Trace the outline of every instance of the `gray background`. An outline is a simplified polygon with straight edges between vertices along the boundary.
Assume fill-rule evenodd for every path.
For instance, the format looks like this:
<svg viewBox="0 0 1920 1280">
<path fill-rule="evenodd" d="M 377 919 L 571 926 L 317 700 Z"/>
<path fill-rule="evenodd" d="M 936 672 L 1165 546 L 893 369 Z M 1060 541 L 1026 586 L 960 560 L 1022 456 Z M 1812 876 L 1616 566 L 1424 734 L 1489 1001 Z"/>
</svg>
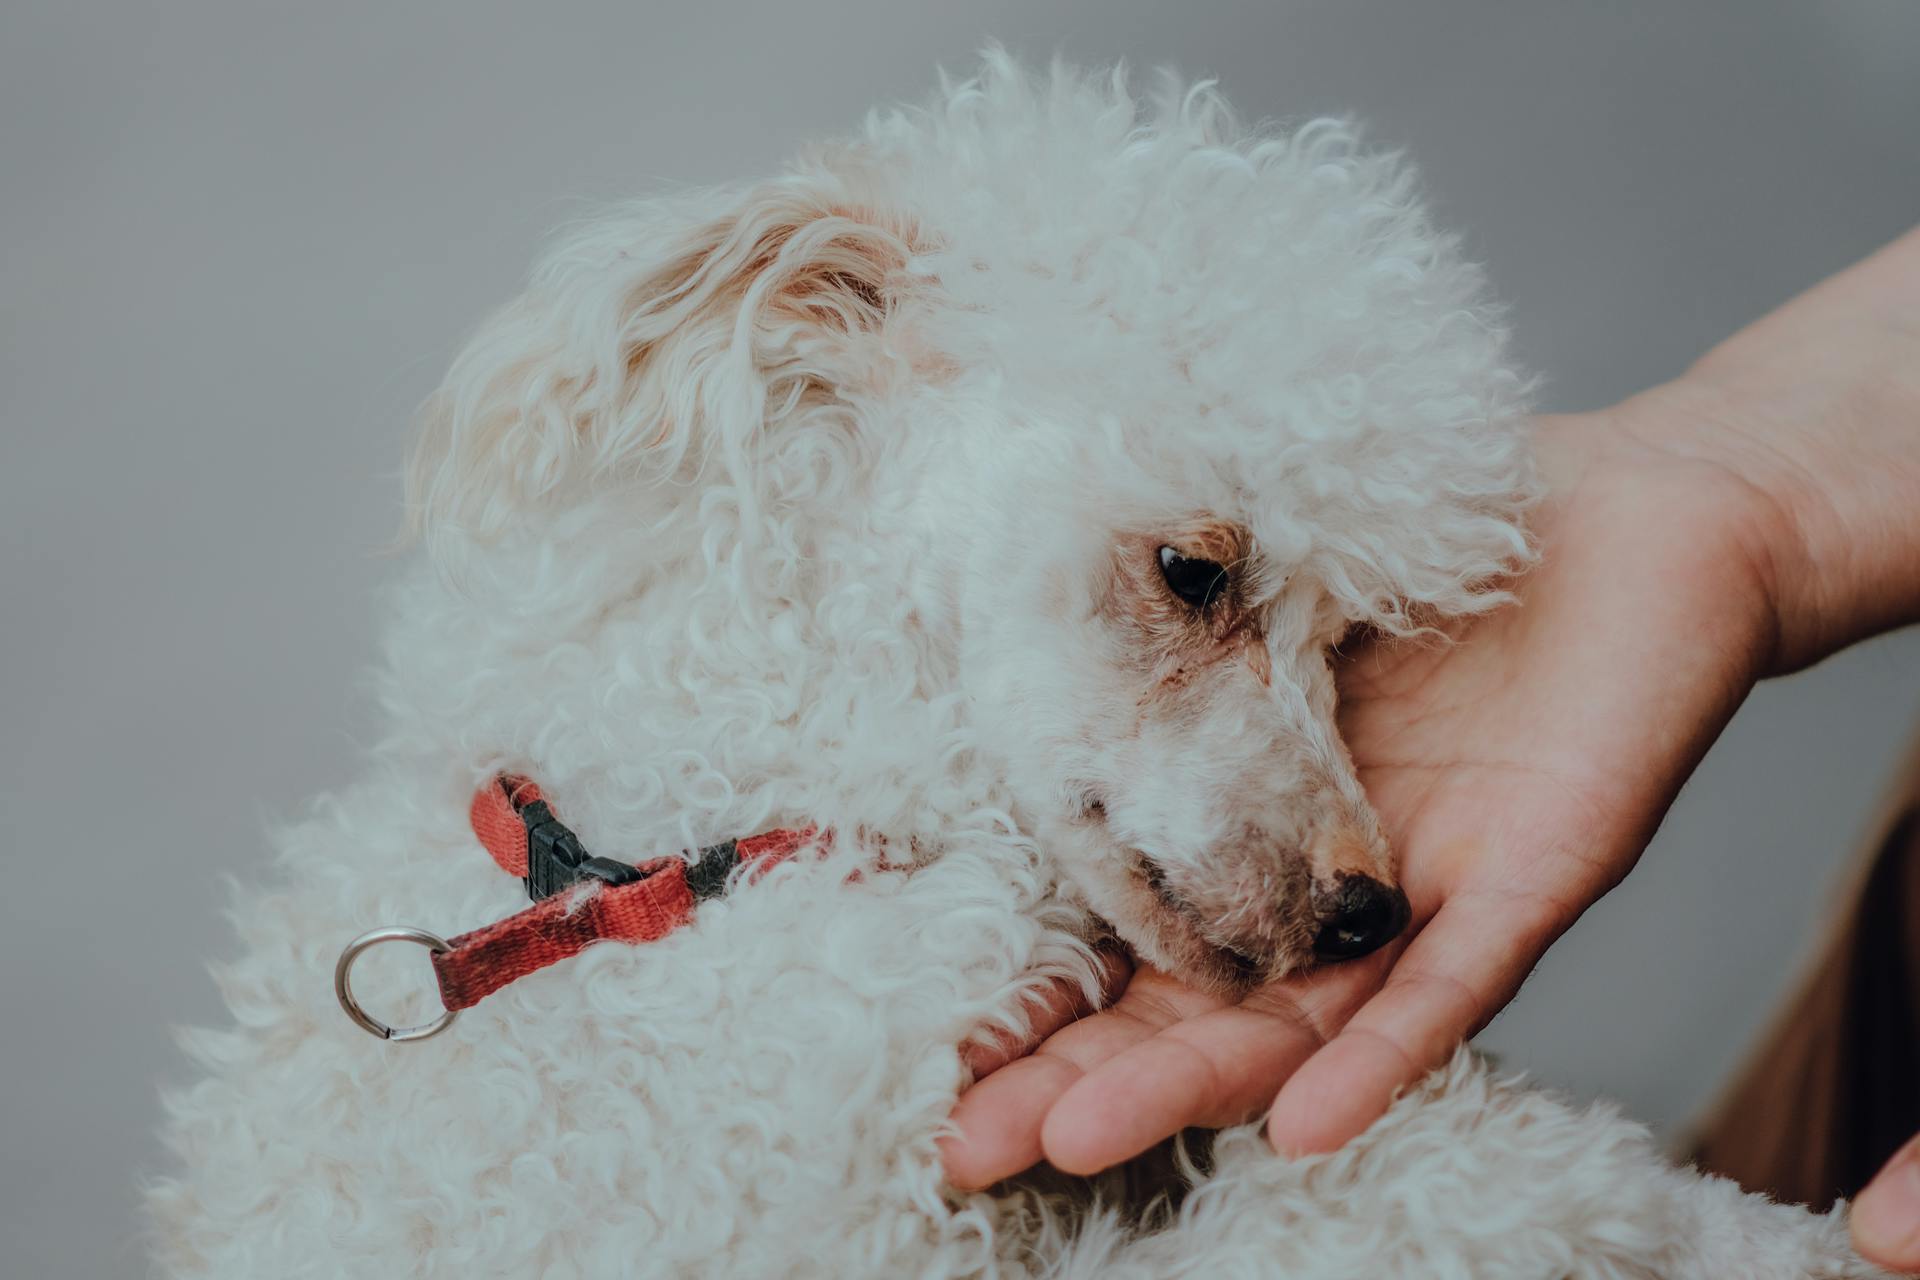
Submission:
<svg viewBox="0 0 1920 1280">
<path fill-rule="evenodd" d="M 167 1028 L 222 1016 L 202 960 L 228 946 L 219 879 L 262 858 L 262 825 L 348 775 L 369 722 L 359 674 L 373 656 L 370 590 L 391 568 L 379 553 L 395 531 L 403 424 L 472 322 L 513 290 L 543 230 L 595 197 L 766 172 L 798 140 L 849 126 L 872 101 L 920 94 L 989 36 L 1032 54 L 1159 63 L 1217 76 L 1249 116 L 1354 110 L 1421 160 L 1443 220 L 1462 229 L 1512 307 L 1523 360 L 1547 375 L 1547 408 L 1595 407 L 1675 373 L 1717 337 L 1920 220 L 1920 5 L 1911 0 L 1598 3 L 882 4 L 395 6 L 385 3 L 26 6 L 0 19 L 0 845 L 0 1271 L 17 1276 L 133 1276 L 134 1181 L 155 1160 L 156 1082 L 184 1077 Z M 1485 1041 L 1553 1083 L 1612 1094 L 1669 1132 L 1708 1096 L 1759 1025 L 1831 902 L 1837 874 L 1920 706 L 1920 633 L 1885 637 L 1757 694 L 1687 791 L 1639 872 L 1568 937 Z"/>
</svg>

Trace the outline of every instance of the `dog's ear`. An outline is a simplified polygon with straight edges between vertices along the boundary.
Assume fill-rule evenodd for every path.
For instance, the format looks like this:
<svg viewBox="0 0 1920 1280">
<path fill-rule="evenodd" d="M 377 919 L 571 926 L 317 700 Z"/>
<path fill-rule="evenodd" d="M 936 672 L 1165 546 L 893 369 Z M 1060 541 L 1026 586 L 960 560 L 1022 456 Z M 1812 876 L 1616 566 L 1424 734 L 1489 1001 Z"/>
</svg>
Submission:
<svg viewBox="0 0 1920 1280">
<path fill-rule="evenodd" d="M 648 203 L 579 231 L 552 251 L 523 296 L 489 321 L 461 354 L 427 408 L 407 479 L 411 527 L 431 539 L 449 533 L 485 538 L 602 485 L 687 475 L 714 460 L 737 472 L 747 467 L 756 441 L 783 419 L 869 396 L 888 378 L 895 350 L 879 338 L 907 288 L 911 223 L 855 205 L 841 185 L 816 172 L 736 193 Z"/>
</svg>

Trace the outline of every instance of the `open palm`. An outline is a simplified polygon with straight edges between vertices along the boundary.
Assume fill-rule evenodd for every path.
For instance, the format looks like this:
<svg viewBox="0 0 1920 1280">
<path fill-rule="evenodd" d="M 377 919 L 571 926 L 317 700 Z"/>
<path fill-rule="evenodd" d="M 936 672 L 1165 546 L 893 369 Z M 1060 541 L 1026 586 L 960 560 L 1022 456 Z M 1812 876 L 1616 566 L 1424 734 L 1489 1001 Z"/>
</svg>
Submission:
<svg viewBox="0 0 1920 1280">
<path fill-rule="evenodd" d="M 1113 957 L 1110 1005 L 1087 1017 L 1063 991 L 1038 1016 L 1035 1043 L 975 1055 L 976 1082 L 957 1104 L 945 1162 L 956 1185 L 981 1186 L 1045 1158 L 1066 1171 L 1087 1174 L 1132 1156 L 1182 1128 L 1242 1122 L 1271 1107 L 1270 1136 L 1283 1151 L 1331 1150 L 1379 1117 L 1396 1091 L 1438 1064 L 1504 1006 L 1545 948 L 1632 867 L 1682 782 L 1768 662 L 1766 581 L 1750 553 L 1758 510 L 1750 489 L 1731 473 L 1670 446 L 1657 412 L 1542 419 L 1535 434 L 1550 493 L 1534 519 L 1543 561 L 1514 588 L 1520 602 L 1464 626 L 1453 643 L 1369 640 L 1341 659 L 1342 729 L 1387 834 L 1400 853 L 1402 881 L 1415 913 L 1408 935 L 1379 954 L 1277 980 L 1232 1005 L 1155 970 Z"/>
</svg>

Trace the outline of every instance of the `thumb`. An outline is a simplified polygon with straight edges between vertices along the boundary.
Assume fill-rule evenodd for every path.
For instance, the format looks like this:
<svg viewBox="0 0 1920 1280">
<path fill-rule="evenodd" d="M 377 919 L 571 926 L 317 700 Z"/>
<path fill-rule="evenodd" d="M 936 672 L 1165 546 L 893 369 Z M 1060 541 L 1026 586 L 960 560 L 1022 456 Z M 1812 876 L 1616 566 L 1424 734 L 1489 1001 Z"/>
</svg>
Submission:
<svg viewBox="0 0 1920 1280">
<path fill-rule="evenodd" d="M 1857 1197 L 1851 1210 L 1850 1223 L 1854 1244 L 1862 1255 L 1884 1268 L 1905 1273 L 1920 1273 L 1920 1137 L 1906 1144 Z"/>
</svg>

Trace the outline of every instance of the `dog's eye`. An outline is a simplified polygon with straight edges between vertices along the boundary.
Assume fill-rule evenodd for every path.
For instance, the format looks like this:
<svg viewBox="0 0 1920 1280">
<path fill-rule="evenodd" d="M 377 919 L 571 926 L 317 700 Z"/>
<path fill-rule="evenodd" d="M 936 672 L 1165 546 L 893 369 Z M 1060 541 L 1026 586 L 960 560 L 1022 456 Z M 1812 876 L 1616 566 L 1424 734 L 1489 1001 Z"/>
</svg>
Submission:
<svg viewBox="0 0 1920 1280">
<path fill-rule="evenodd" d="M 1213 561 L 1182 556 L 1171 547 L 1163 546 L 1159 549 L 1159 560 L 1163 576 L 1170 590 L 1182 600 L 1197 609 L 1204 610 L 1223 592 L 1228 583 L 1228 574 L 1224 567 Z"/>
</svg>

